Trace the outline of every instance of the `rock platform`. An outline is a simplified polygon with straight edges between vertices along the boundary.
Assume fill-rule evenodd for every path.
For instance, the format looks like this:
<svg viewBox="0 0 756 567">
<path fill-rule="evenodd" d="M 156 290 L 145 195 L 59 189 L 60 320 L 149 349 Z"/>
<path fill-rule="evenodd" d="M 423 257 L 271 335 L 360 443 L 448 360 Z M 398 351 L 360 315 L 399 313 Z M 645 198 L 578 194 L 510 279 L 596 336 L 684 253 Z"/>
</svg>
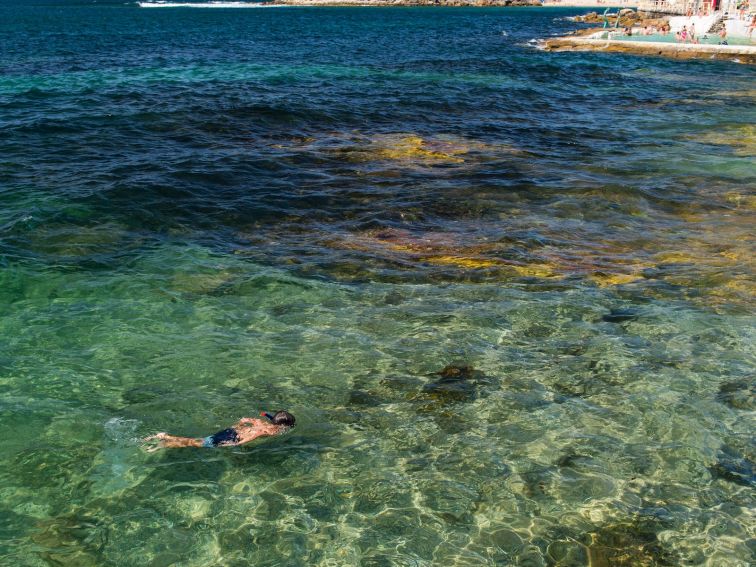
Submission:
<svg viewBox="0 0 756 567">
<path fill-rule="evenodd" d="M 725 60 L 748 64 L 756 64 L 756 46 L 738 45 L 679 44 L 675 43 L 598 39 L 576 36 L 569 36 L 544 40 L 541 44 L 546 51 L 588 51 L 615 52 L 642 55 L 662 56 L 679 59 L 702 59 Z"/>
</svg>

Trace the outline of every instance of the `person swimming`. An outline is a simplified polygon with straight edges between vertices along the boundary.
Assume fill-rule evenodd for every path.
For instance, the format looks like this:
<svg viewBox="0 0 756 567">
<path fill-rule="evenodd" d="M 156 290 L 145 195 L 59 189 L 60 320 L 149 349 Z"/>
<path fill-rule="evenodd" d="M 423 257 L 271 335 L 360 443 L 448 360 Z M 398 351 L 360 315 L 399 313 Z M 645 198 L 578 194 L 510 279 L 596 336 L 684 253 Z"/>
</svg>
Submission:
<svg viewBox="0 0 756 567">
<path fill-rule="evenodd" d="M 261 417 L 265 417 L 268 421 L 256 418 L 242 418 L 231 427 L 220 431 L 212 435 L 202 438 L 195 438 L 176 436 L 162 432 L 143 438 L 144 442 L 158 441 L 156 445 L 148 449 L 149 453 L 162 448 L 195 447 L 213 447 L 236 446 L 248 443 L 260 437 L 277 435 L 285 432 L 295 425 L 295 417 L 287 411 L 280 410 L 273 414 L 266 412 L 261 412 Z"/>
</svg>

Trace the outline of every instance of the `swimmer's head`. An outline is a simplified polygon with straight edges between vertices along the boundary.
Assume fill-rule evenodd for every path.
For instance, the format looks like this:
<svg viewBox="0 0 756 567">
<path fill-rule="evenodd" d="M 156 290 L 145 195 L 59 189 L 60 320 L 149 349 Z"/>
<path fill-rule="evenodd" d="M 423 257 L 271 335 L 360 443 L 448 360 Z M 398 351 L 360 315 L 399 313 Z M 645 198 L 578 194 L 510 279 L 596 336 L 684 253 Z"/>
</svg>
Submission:
<svg viewBox="0 0 756 567">
<path fill-rule="evenodd" d="M 269 419 L 273 424 L 277 425 L 281 425 L 287 427 L 293 427 L 295 424 L 295 419 L 293 415 L 286 411 L 279 410 L 274 415 L 267 412 L 262 412 L 261 415 Z"/>
</svg>

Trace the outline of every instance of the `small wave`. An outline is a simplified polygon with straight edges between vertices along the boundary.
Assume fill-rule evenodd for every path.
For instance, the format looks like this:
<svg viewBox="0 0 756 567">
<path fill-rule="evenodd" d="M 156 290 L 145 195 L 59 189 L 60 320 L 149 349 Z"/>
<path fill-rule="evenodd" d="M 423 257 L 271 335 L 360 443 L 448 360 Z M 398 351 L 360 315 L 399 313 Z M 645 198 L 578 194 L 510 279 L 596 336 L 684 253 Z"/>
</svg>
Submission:
<svg viewBox="0 0 756 567">
<path fill-rule="evenodd" d="M 137 2 L 139 7 L 148 8 L 174 8 L 178 7 L 187 8 L 254 8 L 285 7 L 278 5 L 274 5 L 266 3 L 237 2 L 233 1 L 227 2 L 222 1 L 197 3 L 187 2 L 167 2 L 157 1 L 155 2 Z"/>
</svg>

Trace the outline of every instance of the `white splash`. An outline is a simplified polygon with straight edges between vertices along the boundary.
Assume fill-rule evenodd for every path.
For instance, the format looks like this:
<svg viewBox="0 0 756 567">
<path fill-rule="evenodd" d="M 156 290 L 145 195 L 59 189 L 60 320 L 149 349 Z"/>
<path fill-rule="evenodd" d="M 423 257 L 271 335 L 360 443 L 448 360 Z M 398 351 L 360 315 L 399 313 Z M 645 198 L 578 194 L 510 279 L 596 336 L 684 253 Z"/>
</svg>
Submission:
<svg viewBox="0 0 756 567">
<path fill-rule="evenodd" d="M 137 433 L 140 424 L 138 420 L 115 417 L 108 420 L 104 425 L 105 440 L 102 450 L 94 457 L 93 465 L 89 472 L 89 478 L 92 483 L 90 489 L 91 493 L 99 497 L 110 497 L 142 482 L 149 472 L 141 464 L 138 449 L 139 440 Z"/>
</svg>

